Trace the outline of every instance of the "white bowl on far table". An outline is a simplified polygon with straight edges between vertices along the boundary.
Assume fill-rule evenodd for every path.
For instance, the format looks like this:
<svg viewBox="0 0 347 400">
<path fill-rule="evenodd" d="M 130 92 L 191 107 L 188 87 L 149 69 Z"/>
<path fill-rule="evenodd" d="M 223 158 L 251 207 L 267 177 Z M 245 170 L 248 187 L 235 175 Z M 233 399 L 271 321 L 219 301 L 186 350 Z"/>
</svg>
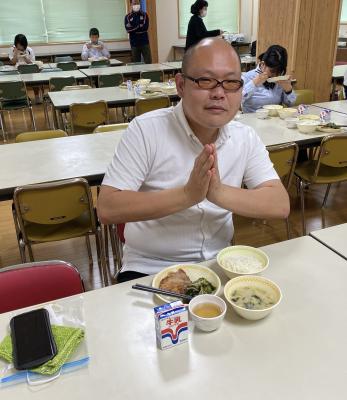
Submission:
<svg viewBox="0 0 347 400">
<path fill-rule="evenodd" d="M 225 315 L 227 308 L 226 304 L 223 299 L 215 295 L 203 294 L 204 295 L 199 295 L 193 298 L 189 303 L 189 310 L 191 317 L 194 322 L 196 327 L 201 330 L 206 332 L 210 332 L 218 329 L 221 325 Z M 201 304 L 212 304 L 217 305 L 221 312 L 218 316 L 210 318 L 206 318 L 198 316 L 194 312 L 195 307 Z"/>
<path fill-rule="evenodd" d="M 263 108 L 259 108 L 261 109 L 256 110 L 256 117 L 259 119 L 264 119 L 268 118 L 269 114 L 269 110 Z"/>
<path fill-rule="evenodd" d="M 267 110 L 269 110 L 269 116 L 274 117 L 278 116 L 278 111 L 283 109 L 283 106 L 281 105 L 272 104 L 268 105 L 264 105 L 263 108 Z"/>
<path fill-rule="evenodd" d="M 299 121 L 299 119 L 295 117 L 291 117 L 289 118 L 285 118 L 286 127 L 290 129 L 292 129 L 297 128 L 297 124 Z"/>
<path fill-rule="evenodd" d="M 278 110 L 278 114 L 281 119 L 284 119 L 296 116 L 297 114 L 297 110 L 292 108 L 284 108 L 280 110 Z"/>
<path fill-rule="evenodd" d="M 258 320 L 264 318 L 271 313 L 273 309 L 277 307 L 283 297 L 280 288 L 272 281 L 260 276 L 240 276 L 228 281 L 224 289 L 224 295 L 237 314 L 246 319 L 251 320 Z M 259 309 L 254 309 L 246 308 L 246 306 L 241 306 L 232 301 L 233 295 L 237 289 L 241 289 L 242 288 L 256 288 L 262 291 L 271 299 L 273 304 L 267 308 Z"/>
<path fill-rule="evenodd" d="M 299 120 L 301 121 L 297 122 L 297 127 L 300 133 L 311 133 L 315 132 L 316 128 L 318 127 L 319 123 L 318 121 L 310 120 Z"/>
<path fill-rule="evenodd" d="M 237 245 L 239 246 L 230 246 L 220 251 L 217 256 L 217 261 L 218 265 L 222 268 L 224 272 L 229 278 L 233 278 L 240 275 L 248 275 L 260 273 L 264 271 L 268 267 L 269 263 L 269 258 L 262 250 L 249 246 Z M 257 264 L 254 267 L 246 265 L 250 263 Z"/>
</svg>

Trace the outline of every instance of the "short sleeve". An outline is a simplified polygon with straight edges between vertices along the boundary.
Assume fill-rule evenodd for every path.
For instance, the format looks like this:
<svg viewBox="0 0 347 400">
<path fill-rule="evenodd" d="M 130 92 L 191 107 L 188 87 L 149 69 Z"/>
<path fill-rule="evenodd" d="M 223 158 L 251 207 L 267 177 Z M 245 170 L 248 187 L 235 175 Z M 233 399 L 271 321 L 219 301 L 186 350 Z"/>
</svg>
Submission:
<svg viewBox="0 0 347 400">
<path fill-rule="evenodd" d="M 151 162 L 150 159 L 150 144 L 146 142 L 142 131 L 136 119 L 134 119 L 123 136 L 115 151 L 112 161 L 107 170 L 102 184 L 122 190 L 138 191 L 145 180 L 150 169 Z"/>
<path fill-rule="evenodd" d="M 278 174 L 277 174 L 269 157 L 268 151 L 267 151 L 265 146 L 262 142 L 259 137 L 253 129 L 251 129 L 250 136 L 250 144 L 249 149 L 244 176 L 243 180 L 247 188 L 251 189 L 255 188 L 263 183 L 270 180 L 279 179 Z"/>
<path fill-rule="evenodd" d="M 14 57 L 14 50 L 13 46 L 11 47 L 10 48 L 8 54 L 9 59 L 12 60 Z"/>
<path fill-rule="evenodd" d="M 31 62 L 34 62 L 35 60 L 35 54 L 33 49 L 31 48 L 28 49 L 29 54 L 29 58 Z"/>
</svg>

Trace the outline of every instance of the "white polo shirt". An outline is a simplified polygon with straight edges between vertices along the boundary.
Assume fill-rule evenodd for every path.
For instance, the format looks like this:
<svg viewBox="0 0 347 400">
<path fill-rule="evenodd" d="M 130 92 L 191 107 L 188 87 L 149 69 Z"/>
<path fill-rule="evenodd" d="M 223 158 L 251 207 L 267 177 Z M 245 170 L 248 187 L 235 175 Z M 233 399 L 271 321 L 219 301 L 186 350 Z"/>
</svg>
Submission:
<svg viewBox="0 0 347 400">
<path fill-rule="evenodd" d="M 103 184 L 123 190 L 148 192 L 180 187 L 187 183 L 196 157 L 202 152 L 203 146 L 190 128 L 183 112 L 182 101 L 177 106 L 148 113 L 134 119 L 130 124 L 117 147 L 112 161 L 104 177 Z M 180 263 L 193 263 L 214 258 L 220 249 L 228 246 L 233 236 L 233 228 L 232 213 L 217 206 L 206 199 L 190 208 L 166 217 L 149 221 L 126 223 L 125 230 L 126 244 L 124 248 L 123 271 L 130 270 L 153 275 L 168 265 Z M 266 149 L 253 129 L 238 122 L 232 121 L 221 129 L 216 144 L 220 177 L 224 184 L 240 188 L 243 181 L 250 188 L 254 188 L 267 181 L 278 178 L 270 160 Z"/>
<path fill-rule="evenodd" d="M 35 60 L 35 56 L 34 52 L 32 48 L 28 46 L 24 52 L 22 53 L 28 57 L 32 64 Z M 12 62 L 12 60 L 14 57 L 14 52 L 15 46 L 11 46 L 9 50 L 9 58 Z M 25 60 L 19 59 L 15 66 L 17 66 L 21 64 L 26 64 Z"/>
</svg>

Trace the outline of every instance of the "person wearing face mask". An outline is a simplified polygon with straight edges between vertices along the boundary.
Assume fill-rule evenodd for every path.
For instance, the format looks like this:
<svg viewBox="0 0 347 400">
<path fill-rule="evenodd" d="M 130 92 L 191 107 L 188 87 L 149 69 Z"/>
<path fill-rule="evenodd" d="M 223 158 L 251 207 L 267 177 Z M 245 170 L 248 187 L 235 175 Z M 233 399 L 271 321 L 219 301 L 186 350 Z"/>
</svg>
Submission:
<svg viewBox="0 0 347 400">
<path fill-rule="evenodd" d="M 259 57 L 260 62 L 256 68 L 252 70 L 242 74 L 244 85 L 242 93 L 242 109 L 244 113 L 254 112 L 265 105 L 272 104 L 284 104 L 290 107 L 294 105 L 296 99 L 296 95 L 292 88 L 291 77 L 286 80 L 271 83 L 267 81 L 270 78 L 285 75 L 287 67 L 287 52 L 284 47 L 277 45 L 272 45 L 262 54 Z"/>
<path fill-rule="evenodd" d="M 193 14 L 189 22 L 188 27 L 186 39 L 186 43 L 185 50 L 194 45 L 204 38 L 218 36 L 223 33 L 220 29 L 208 31 L 203 21 L 207 14 L 208 1 L 202 0 L 197 0 L 191 7 L 191 13 Z"/>
<path fill-rule="evenodd" d="M 142 54 L 145 63 L 148 64 L 152 63 L 152 60 L 148 34 L 149 22 L 148 14 L 142 11 L 139 0 L 130 0 L 131 9 L 130 13 L 126 15 L 124 25 L 125 23 L 125 28 L 129 35 L 130 42 L 132 54 L 132 62 L 141 62 L 141 56 Z"/>
</svg>

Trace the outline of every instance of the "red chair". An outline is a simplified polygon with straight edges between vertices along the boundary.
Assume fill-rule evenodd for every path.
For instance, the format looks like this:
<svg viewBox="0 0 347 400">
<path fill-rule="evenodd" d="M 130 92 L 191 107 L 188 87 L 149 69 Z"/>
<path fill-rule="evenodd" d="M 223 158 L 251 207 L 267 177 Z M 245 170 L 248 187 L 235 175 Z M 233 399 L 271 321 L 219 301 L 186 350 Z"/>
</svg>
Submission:
<svg viewBox="0 0 347 400">
<path fill-rule="evenodd" d="M 82 293 L 84 292 L 84 287 L 83 282 L 77 269 L 71 264 L 66 262 L 54 260 L 55 261 L 49 261 L 21 264 L 0 269 L 0 314 L 21 308 L 30 306 Z"/>
</svg>

